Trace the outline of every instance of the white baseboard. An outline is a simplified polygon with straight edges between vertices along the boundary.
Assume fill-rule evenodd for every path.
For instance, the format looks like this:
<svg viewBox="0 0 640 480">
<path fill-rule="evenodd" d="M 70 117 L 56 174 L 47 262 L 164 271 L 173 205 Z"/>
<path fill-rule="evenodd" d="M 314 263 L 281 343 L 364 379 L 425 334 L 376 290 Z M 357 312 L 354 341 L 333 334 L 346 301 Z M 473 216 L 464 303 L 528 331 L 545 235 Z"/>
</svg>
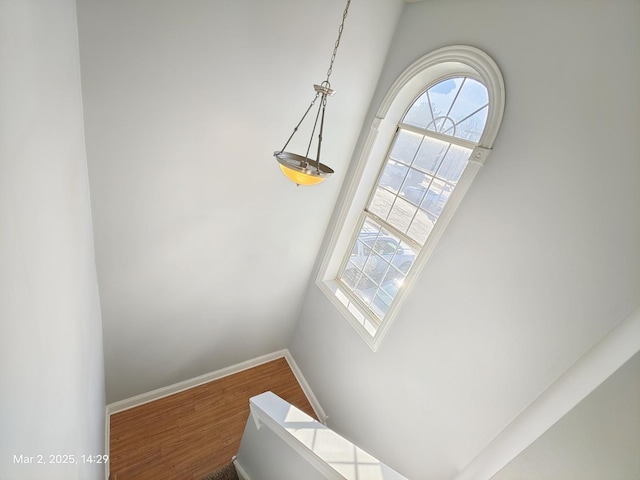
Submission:
<svg viewBox="0 0 640 480">
<path fill-rule="evenodd" d="M 122 400 L 107 405 L 107 410 L 108 414 L 115 414 L 174 394 L 240 372 L 286 356 L 288 351 L 284 349 L 252 359 L 212 372 L 207 373 L 197 377 L 179 382 L 169 386 L 160 388 L 155 390 Z"/>
<path fill-rule="evenodd" d="M 105 413 L 104 419 L 105 425 L 104 431 L 105 437 L 105 444 L 104 455 L 107 455 L 107 458 L 110 454 L 110 415 L 107 407 Z M 109 480 L 110 470 L 110 458 L 104 464 L 105 476 L 105 480 Z"/>
<path fill-rule="evenodd" d="M 110 416 L 114 414 L 145 404 L 194 387 L 219 379 L 286 356 L 288 352 L 287 350 L 281 350 L 265 355 L 228 367 L 180 382 L 116 402 L 106 405 L 105 424 L 105 454 L 109 456 L 110 448 Z M 109 479 L 110 469 L 110 462 L 105 463 L 105 479 Z"/>
<path fill-rule="evenodd" d="M 284 356 L 302 389 L 307 397 L 320 423 L 326 424 L 327 416 L 316 397 L 290 352 L 286 348 Z"/>
<path fill-rule="evenodd" d="M 233 459 L 233 463 L 240 480 L 251 480 L 249 476 L 241 465 L 238 461 L 236 457 L 234 455 Z"/>
<path fill-rule="evenodd" d="M 288 349 L 284 349 L 268 354 L 190 379 L 175 384 L 111 403 L 106 406 L 105 425 L 105 454 L 109 456 L 110 424 L 110 415 L 124 411 L 186 390 L 269 362 L 281 358 L 285 358 L 321 423 L 325 423 L 327 417 L 310 387 Z M 105 478 L 108 479 L 110 471 L 108 461 L 105 465 Z M 250 480 L 247 476 L 244 480 Z"/>
</svg>

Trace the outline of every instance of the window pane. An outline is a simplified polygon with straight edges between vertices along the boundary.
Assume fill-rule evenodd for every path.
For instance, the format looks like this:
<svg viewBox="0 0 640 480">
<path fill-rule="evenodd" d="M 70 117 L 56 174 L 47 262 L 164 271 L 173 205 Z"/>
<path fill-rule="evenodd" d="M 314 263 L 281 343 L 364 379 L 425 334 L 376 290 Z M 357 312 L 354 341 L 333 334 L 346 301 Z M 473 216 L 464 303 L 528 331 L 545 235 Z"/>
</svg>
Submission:
<svg viewBox="0 0 640 480">
<path fill-rule="evenodd" d="M 388 285 L 392 283 L 398 288 L 403 284 L 405 277 L 406 273 L 409 269 L 415 257 L 414 256 L 409 264 L 404 266 L 402 270 L 394 267 L 390 267 L 385 276 L 381 286 L 388 294 L 391 290 Z"/>
<path fill-rule="evenodd" d="M 420 204 L 428 187 L 430 179 L 427 175 L 412 168 L 409 172 L 401 189 L 400 195 L 407 200 L 416 205 Z"/>
<path fill-rule="evenodd" d="M 389 192 L 382 188 L 378 187 L 373 197 L 370 202 L 368 209 L 370 212 L 378 216 L 383 219 L 387 219 L 388 215 L 391 210 L 394 200 L 396 197 L 393 193 Z"/>
<path fill-rule="evenodd" d="M 404 281 L 405 276 L 415 261 L 417 252 L 405 242 L 401 240 L 389 230 L 384 228 L 371 218 L 367 218 L 363 224 L 356 241 L 350 258 L 340 276 L 345 285 L 366 305 L 380 318 L 384 316 Z"/>
<path fill-rule="evenodd" d="M 426 91 L 415 101 L 408 111 L 403 119 L 403 123 L 415 126 L 421 128 L 426 128 L 433 120 L 431 109 Z"/>
<path fill-rule="evenodd" d="M 488 93 L 483 84 L 471 78 L 467 78 L 464 83 L 448 116 L 455 122 L 459 123 L 463 120 L 482 108 L 488 105 Z M 483 125 L 481 130 L 485 127 Z"/>
<path fill-rule="evenodd" d="M 450 118 L 445 116 L 441 116 L 436 118 L 433 123 L 428 126 L 428 130 L 429 130 L 441 133 L 450 132 L 449 134 L 451 135 L 455 128 L 455 122 Z"/>
<path fill-rule="evenodd" d="M 396 240 L 392 237 L 390 233 L 385 230 L 382 230 L 379 235 L 375 242 L 374 251 L 380 255 L 388 261 L 389 261 L 395 253 L 397 249 L 398 244 Z"/>
<path fill-rule="evenodd" d="M 388 222 L 402 232 L 406 232 L 410 224 L 417 209 L 417 207 L 403 199 L 397 198 L 388 217 Z"/>
<path fill-rule="evenodd" d="M 389 263 L 384 260 L 383 258 L 375 254 L 370 256 L 364 268 L 364 272 L 372 281 L 378 285 L 381 283 L 386 273 L 389 266 Z"/>
<path fill-rule="evenodd" d="M 388 160 L 379 179 L 378 184 L 385 187 L 390 190 L 392 190 L 397 193 L 409 169 L 407 166 L 392 160 Z"/>
<path fill-rule="evenodd" d="M 360 269 L 353 263 L 349 262 L 340 278 L 352 289 L 354 289 L 361 275 Z"/>
<path fill-rule="evenodd" d="M 392 262 L 392 266 L 396 268 L 401 272 L 406 275 L 409 270 L 413 264 L 417 256 L 418 252 L 416 251 L 410 246 L 405 242 L 400 242 L 400 245 Z"/>
<path fill-rule="evenodd" d="M 434 223 L 440 215 L 445 204 L 452 190 L 451 186 L 442 180 L 435 178 L 428 190 L 426 195 L 421 205 L 422 209 L 426 210 L 429 217 Z"/>
<path fill-rule="evenodd" d="M 420 146 L 422 139 L 422 135 L 404 130 L 400 130 L 396 138 L 390 154 L 390 158 L 399 162 L 409 165 L 411 164 Z"/>
<path fill-rule="evenodd" d="M 363 241 L 358 240 L 354 245 L 351 253 L 350 260 L 357 268 L 361 269 L 363 268 L 367 258 L 371 253 L 371 249 L 362 242 Z"/>
<path fill-rule="evenodd" d="M 399 291 L 405 280 L 405 274 L 410 268 L 415 258 L 415 252 L 409 248 L 407 252 L 411 252 L 411 258 L 406 260 L 403 264 L 402 271 L 393 266 L 389 267 L 372 300 L 370 306 L 377 315 L 385 315 L 390 307 L 393 300 Z"/>
<path fill-rule="evenodd" d="M 367 218 L 364 223 L 360 233 L 361 235 L 365 233 L 373 233 L 377 234 L 380 230 L 381 226 L 377 224 L 378 223 L 369 218 Z"/>
<path fill-rule="evenodd" d="M 464 80 L 464 78 L 455 78 L 453 79 L 445 80 L 431 87 L 428 91 L 428 96 L 433 106 L 433 114 L 435 118 L 448 116 L 449 111 Z"/>
<path fill-rule="evenodd" d="M 425 137 L 422 143 L 412 166 L 429 173 L 434 174 L 437 170 L 448 149 L 451 144 L 446 142 L 427 137 Z"/>
<path fill-rule="evenodd" d="M 475 79 L 461 77 L 443 81 L 431 87 L 426 93 L 426 99 L 421 96 L 406 114 L 402 122 L 437 132 L 476 142 L 480 139 L 486 123 L 488 108 L 488 93 L 486 87 Z M 417 104 L 423 105 L 423 110 L 430 105 L 429 116 L 422 115 L 417 122 L 419 108 Z"/>
<path fill-rule="evenodd" d="M 478 143 L 482 135 L 487 119 L 488 111 L 487 106 L 477 113 L 463 121 L 456 126 L 456 130 L 455 137 L 461 138 Z"/>
<path fill-rule="evenodd" d="M 406 234 L 419 243 L 424 244 L 434 225 L 435 221 L 435 217 L 422 210 L 418 210 L 414 219 Z"/>
<path fill-rule="evenodd" d="M 369 305 L 377 287 L 366 275 L 362 275 L 354 291 L 359 298 L 367 305 Z"/>
<path fill-rule="evenodd" d="M 467 148 L 455 145 L 452 145 L 449 150 L 437 173 L 437 177 L 444 179 L 453 184 L 457 183 L 465 168 L 472 152 L 472 150 Z"/>
<path fill-rule="evenodd" d="M 384 290 L 381 288 L 376 291 L 376 294 L 372 301 L 370 305 L 375 314 L 382 318 L 386 315 L 396 294 L 390 295 Z"/>
</svg>

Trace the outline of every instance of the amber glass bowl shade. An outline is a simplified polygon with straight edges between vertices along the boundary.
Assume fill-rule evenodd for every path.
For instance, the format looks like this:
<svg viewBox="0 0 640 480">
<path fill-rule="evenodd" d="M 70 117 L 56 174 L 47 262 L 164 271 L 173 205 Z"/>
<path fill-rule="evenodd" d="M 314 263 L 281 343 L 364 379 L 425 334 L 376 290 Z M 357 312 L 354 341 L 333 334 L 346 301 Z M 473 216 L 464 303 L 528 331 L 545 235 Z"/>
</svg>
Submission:
<svg viewBox="0 0 640 480">
<path fill-rule="evenodd" d="M 299 185 L 309 186 L 319 184 L 334 172 L 331 168 L 321 163 L 318 166 L 315 161 L 299 155 L 282 151 L 276 151 L 274 154 L 284 175 L 293 182 Z"/>
</svg>

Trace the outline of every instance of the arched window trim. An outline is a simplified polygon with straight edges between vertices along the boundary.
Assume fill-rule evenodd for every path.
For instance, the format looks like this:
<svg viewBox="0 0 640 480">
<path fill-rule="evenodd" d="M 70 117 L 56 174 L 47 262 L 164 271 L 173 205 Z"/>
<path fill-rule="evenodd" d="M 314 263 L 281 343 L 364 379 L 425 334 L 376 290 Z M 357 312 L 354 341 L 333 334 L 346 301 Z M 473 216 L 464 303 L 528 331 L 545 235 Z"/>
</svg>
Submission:
<svg viewBox="0 0 640 480">
<path fill-rule="evenodd" d="M 391 86 L 382 100 L 370 128 L 349 181 L 345 186 L 340 207 L 330 227 L 331 232 L 316 281 L 317 285 L 374 351 L 378 348 L 396 316 L 402 304 L 410 292 L 417 276 L 424 267 L 457 208 L 480 168 L 484 164 L 493 145 L 503 117 L 505 98 L 503 78 L 495 62 L 485 53 L 475 47 L 456 45 L 438 49 L 424 56 L 408 67 Z M 373 185 L 382 166 L 400 120 L 415 101 L 426 89 L 438 82 L 456 76 L 468 76 L 482 82 L 487 89 L 489 100 L 487 119 L 483 133 L 470 158 L 469 163 L 426 242 L 423 246 L 401 290 L 396 297 L 384 319 L 380 324 L 361 308 L 351 293 L 341 288 L 335 279 L 346 252 L 357 234 L 356 226 L 360 222 Z"/>
<path fill-rule="evenodd" d="M 428 54 L 416 61 L 404 71 L 392 85 L 383 99 L 375 117 L 381 121 L 394 111 L 393 107 L 410 105 L 418 96 L 420 91 L 425 89 L 426 85 L 436 83 L 437 79 L 458 74 L 472 76 L 481 81 L 487 89 L 489 97 L 489 110 L 485 129 L 478 144 L 483 148 L 491 149 L 501 124 L 504 111 L 505 97 L 504 81 L 499 69 L 494 60 L 482 51 L 474 47 L 461 45 L 440 48 Z M 397 116 L 395 124 L 401 118 L 402 114 L 391 114 L 392 118 Z M 459 64 L 459 70 L 452 70 L 455 64 Z"/>
</svg>

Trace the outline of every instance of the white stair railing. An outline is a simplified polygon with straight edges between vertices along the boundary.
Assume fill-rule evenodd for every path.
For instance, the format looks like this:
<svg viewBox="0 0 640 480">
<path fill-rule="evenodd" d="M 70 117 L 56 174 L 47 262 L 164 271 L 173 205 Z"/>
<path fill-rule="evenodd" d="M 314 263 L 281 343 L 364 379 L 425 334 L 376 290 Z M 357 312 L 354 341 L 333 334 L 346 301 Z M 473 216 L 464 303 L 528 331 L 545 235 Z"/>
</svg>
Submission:
<svg viewBox="0 0 640 480">
<path fill-rule="evenodd" d="M 250 399 L 251 418 L 247 422 L 240 449 L 235 461 L 239 473 L 247 480 L 307 480 L 323 479 L 348 480 L 407 480 L 406 478 L 316 420 L 271 392 L 266 392 Z"/>
</svg>

